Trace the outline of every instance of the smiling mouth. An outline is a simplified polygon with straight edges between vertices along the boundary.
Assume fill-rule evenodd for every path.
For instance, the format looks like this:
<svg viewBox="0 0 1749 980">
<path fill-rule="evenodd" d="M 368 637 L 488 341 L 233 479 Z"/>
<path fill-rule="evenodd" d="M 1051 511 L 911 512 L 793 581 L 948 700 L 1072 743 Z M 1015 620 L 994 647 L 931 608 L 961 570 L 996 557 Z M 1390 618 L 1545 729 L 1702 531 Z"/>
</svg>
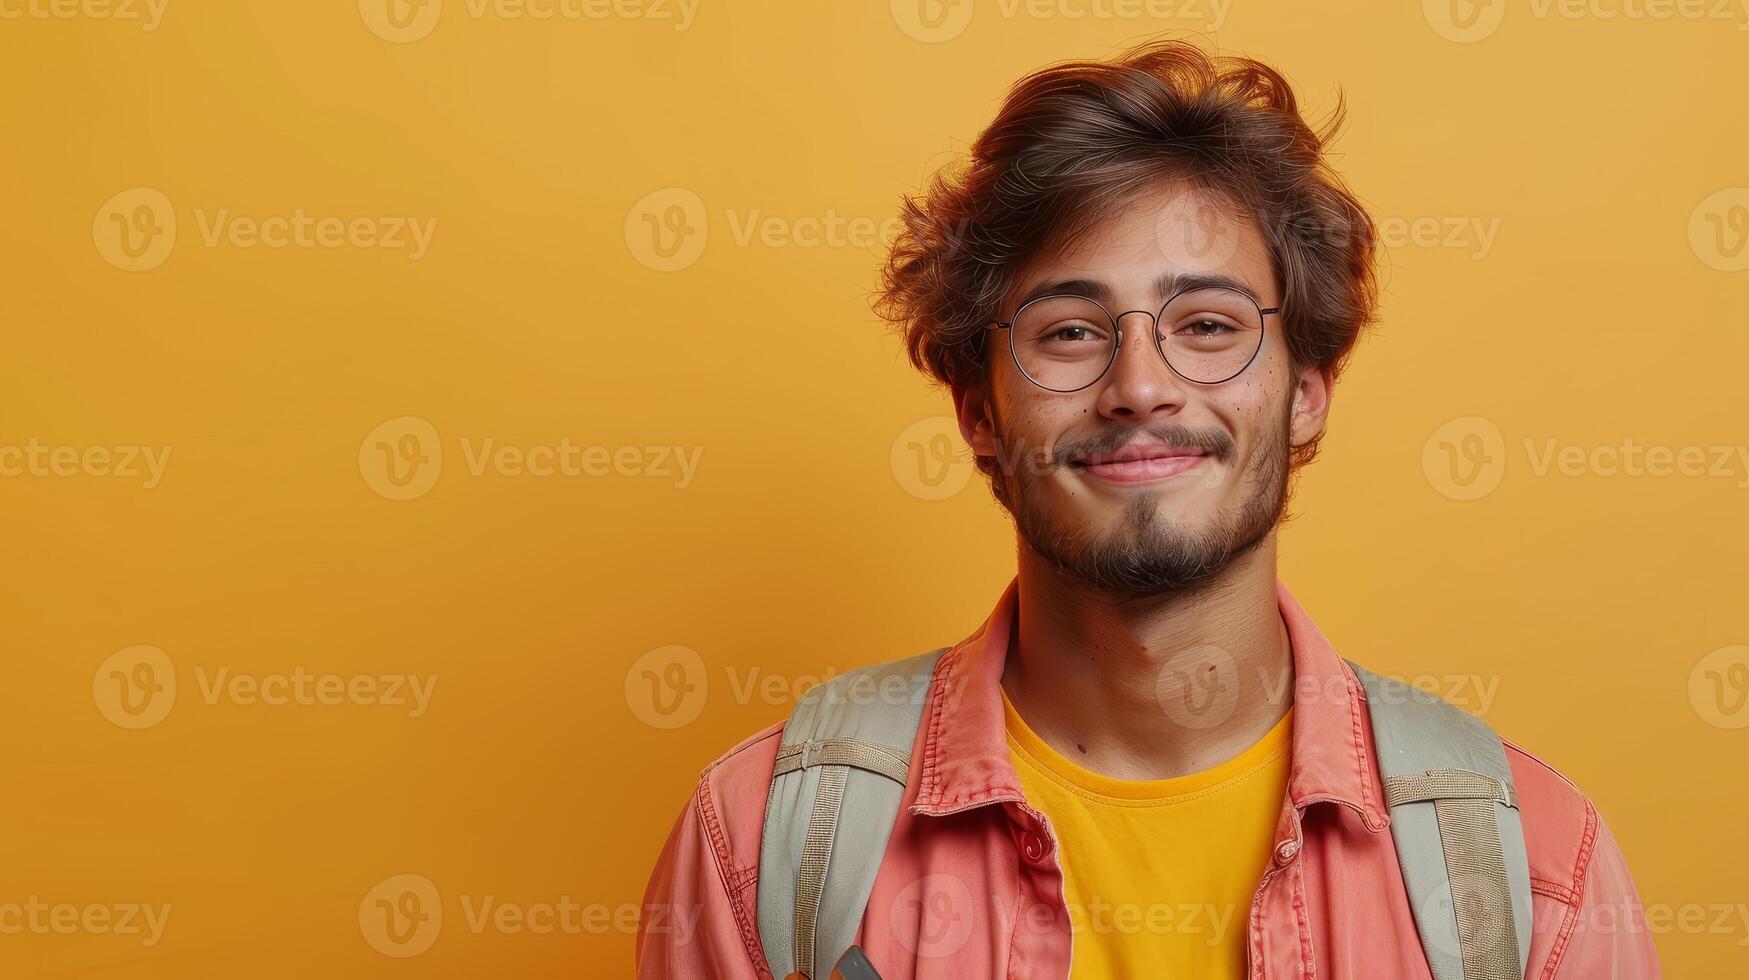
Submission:
<svg viewBox="0 0 1749 980">
<path fill-rule="evenodd" d="M 1108 453 L 1098 453 L 1071 460 L 1071 467 L 1111 483 L 1126 484 L 1144 484 L 1181 474 L 1196 468 L 1208 458 L 1206 452 L 1199 449 L 1156 445 L 1132 446 Z"/>
</svg>

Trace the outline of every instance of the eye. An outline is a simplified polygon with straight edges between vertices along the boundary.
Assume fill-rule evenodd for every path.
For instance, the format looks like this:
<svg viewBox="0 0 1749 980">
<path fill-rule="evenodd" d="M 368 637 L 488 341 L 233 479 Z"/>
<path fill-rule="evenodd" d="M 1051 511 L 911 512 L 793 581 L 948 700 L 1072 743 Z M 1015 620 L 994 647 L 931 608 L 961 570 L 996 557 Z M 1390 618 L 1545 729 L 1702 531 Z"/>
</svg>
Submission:
<svg viewBox="0 0 1749 980">
<path fill-rule="evenodd" d="M 1174 331 L 1196 338 L 1203 338 L 1219 336 L 1224 333 L 1231 332 L 1235 329 L 1231 325 L 1219 320 L 1207 317 L 1195 319 Z"/>
<path fill-rule="evenodd" d="M 1103 342 L 1103 333 L 1089 324 L 1082 322 L 1064 322 L 1053 326 L 1045 339 L 1054 342 L 1076 343 Z"/>
</svg>

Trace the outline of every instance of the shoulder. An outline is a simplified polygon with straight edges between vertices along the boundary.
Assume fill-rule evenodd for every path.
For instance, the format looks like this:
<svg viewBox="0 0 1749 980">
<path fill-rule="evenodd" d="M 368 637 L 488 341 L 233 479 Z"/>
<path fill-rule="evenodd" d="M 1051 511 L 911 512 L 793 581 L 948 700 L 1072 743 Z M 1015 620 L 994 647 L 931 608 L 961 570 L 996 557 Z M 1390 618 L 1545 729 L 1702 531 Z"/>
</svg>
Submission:
<svg viewBox="0 0 1749 980">
<path fill-rule="evenodd" d="M 731 801 L 749 785 L 768 784 L 774 771 L 776 756 L 788 718 L 754 732 L 719 755 L 701 770 L 699 778 L 699 791 L 711 793 Z M 763 797 L 758 803 L 763 810 Z"/>
<path fill-rule="evenodd" d="M 690 804 L 704 836 L 709 840 L 726 883 L 732 888 L 744 881 L 750 884 L 757 871 L 764 814 L 778 750 L 786 722 L 777 722 L 747 736 L 705 766 L 699 774 Z"/>
<path fill-rule="evenodd" d="M 1533 892 L 1572 906 L 1582 901 L 1586 876 L 1597 851 L 1601 823 L 1595 805 L 1577 786 L 1545 761 L 1495 732 L 1502 746 L 1515 788 Z M 1380 696 L 1407 692 L 1407 698 L 1387 697 L 1385 703 L 1439 706 L 1444 712 L 1392 712 L 1416 722 L 1457 713 L 1482 730 L 1490 730 L 1488 723 L 1469 712 L 1396 678 L 1371 674 L 1352 662 L 1354 676 L 1363 688 L 1361 696 L 1369 701 L 1368 726 L 1378 740 L 1376 706 L 1369 703 Z"/>
<path fill-rule="evenodd" d="M 819 731 L 822 724 L 834 731 L 843 729 L 851 715 L 909 713 L 908 725 L 915 731 L 918 715 L 941 679 L 942 667 L 952 659 L 942 655 L 951 648 L 944 647 L 925 654 L 876 663 L 837 674 L 807 691 L 790 717 L 752 733 L 713 760 L 700 773 L 691 804 L 717 852 L 717 856 L 732 887 L 756 876 L 766 811 L 778 754 L 786 730 L 794 723 L 805 733 Z M 845 730 L 868 732 L 854 725 Z"/>
<path fill-rule="evenodd" d="M 1516 744 L 1503 738 L 1507 759 L 1512 772 L 1525 839 L 1533 890 L 1571 905 L 1578 905 L 1584 892 L 1585 880 L 1596 852 L 1601 822 L 1595 805 L 1574 783 L 1541 759 Z"/>
<path fill-rule="evenodd" d="M 644 915 L 640 917 L 638 956 L 640 976 L 703 976 L 707 959 L 711 967 L 709 974 L 727 976 L 724 964 L 745 956 L 752 967 L 751 973 L 734 972 L 733 976 L 766 976 L 757 923 L 757 887 L 763 812 L 783 723 L 753 733 L 703 768 L 659 855 L 644 894 Z M 644 925 L 652 910 L 671 909 L 704 918 L 694 929 L 661 933 Z M 687 936 L 704 929 L 704 936 Z"/>
<path fill-rule="evenodd" d="M 1662 974 L 1646 911 L 1625 858 L 1608 825 L 1592 801 L 1561 773 L 1519 746 L 1503 739 L 1517 792 L 1535 903 L 1532 961 L 1546 964 L 1541 976 L 1567 978 L 1609 976 L 1632 980 L 1655 980 Z"/>
</svg>

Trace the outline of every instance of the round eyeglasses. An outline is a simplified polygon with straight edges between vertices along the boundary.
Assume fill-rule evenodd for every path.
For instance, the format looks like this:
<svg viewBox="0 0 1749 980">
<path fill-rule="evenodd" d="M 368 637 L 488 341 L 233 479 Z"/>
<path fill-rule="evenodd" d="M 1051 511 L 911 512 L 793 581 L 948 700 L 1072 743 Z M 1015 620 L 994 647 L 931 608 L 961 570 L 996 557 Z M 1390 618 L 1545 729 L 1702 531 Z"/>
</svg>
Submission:
<svg viewBox="0 0 1749 980">
<path fill-rule="evenodd" d="M 1280 306 L 1264 309 L 1248 294 L 1222 286 L 1187 289 L 1172 296 L 1157 314 L 1135 309 L 1113 316 L 1099 302 L 1085 296 L 1050 294 L 1026 302 L 1009 321 L 989 324 L 987 330 L 1007 329 L 1011 355 L 1022 374 L 1039 387 L 1058 393 L 1077 392 L 1097 382 L 1110 368 L 1122 343 L 1121 318 L 1137 313 L 1152 317 L 1157 348 L 1171 371 L 1188 381 L 1211 386 L 1235 378 L 1249 366 L 1263 345 L 1265 315 L 1280 313 Z"/>
</svg>

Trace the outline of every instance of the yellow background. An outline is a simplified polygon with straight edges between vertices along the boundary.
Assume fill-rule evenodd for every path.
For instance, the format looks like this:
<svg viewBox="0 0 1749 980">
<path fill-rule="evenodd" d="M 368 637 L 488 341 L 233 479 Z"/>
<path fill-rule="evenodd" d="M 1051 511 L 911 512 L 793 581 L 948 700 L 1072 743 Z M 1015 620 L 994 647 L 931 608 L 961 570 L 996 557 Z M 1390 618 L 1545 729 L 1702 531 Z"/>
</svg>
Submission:
<svg viewBox="0 0 1749 980">
<path fill-rule="evenodd" d="M 700 766 L 786 708 L 811 677 L 954 642 L 980 622 L 1012 570 L 1013 532 L 964 460 L 922 471 L 948 401 L 913 375 L 867 304 L 882 251 L 866 234 L 976 135 L 1013 79 L 1054 59 L 1106 56 L 1159 30 L 1187 31 L 1281 66 L 1320 120 L 1342 85 L 1352 114 L 1335 162 L 1390 232 L 1382 322 L 1339 386 L 1325 456 L 1301 480 L 1281 574 L 1346 656 L 1462 694 L 1463 677 L 1497 684 L 1487 720 L 1585 787 L 1613 825 L 1649 905 L 1676 910 L 1749 904 L 1743 828 L 1749 648 L 1746 465 L 1724 476 L 1619 474 L 1599 455 L 1564 472 L 1535 465 L 1545 447 L 1742 447 L 1749 214 L 1749 40 L 1744 17 L 1629 17 L 1644 6 L 1568 7 L 1238 0 L 1153 18 L 1085 0 L 1044 8 L 962 0 L 932 29 L 903 3 L 702 2 L 683 31 L 671 0 L 649 15 L 543 19 L 451 0 L 397 34 L 373 0 L 271 5 L 170 0 L 154 30 L 103 6 L 3 0 L 0 39 L 4 379 L 0 447 L 151 447 L 172 452 L 160 483 L 84 469 L 0 476 L 5 543 L 0 903 L 171 904 L 161 942 L 85 929 L 0 934 L 0 975 L 53 977 L 625 975 L 633 948 L 625 917 Z M 201 234 L 217 216 L 286 217 L 434 219 L 427 253 L 365 245 L 251 247 Z M 626 466 L 594 477 L 469 470 L 468 451 L 488 438 L 508 446 L 681 447 L 699 461 L 691 483 Z M 248 704 L 203 688 L 221 668 L 233 675 L 435 676 L 428 711 L 371 702 Z M 425 953 L 390 958 L 369 943 L 360 907 L 397 875 L 420 875 L 442 895 L 441 933 Z M 162 721 L 131 730 L 103 696 L 105 659 L 142 644 L 162 650 L 178 685 Z M 1736 977 L 1749 957 L 1749 925 L 1709 915 L 1657 938 L 1672 977 Z M 118 269 L 109 201 L 132 187 L 157 190 L 175 211 L 174 247 L 155 269 Z M 394 501 L 367 434 L 406 417 L 435 431 L 443 459 L 426 493 Z M 579 935 L 470 929 L 463 902 L 528 906 L 568 899 L 593 911 Z M 646 221 L 682 217 L 691 263 L 666 272 Z M 1484 447 L 1497 487 L 1451 478 L 1444 444 Z M 641 671 L 694 670 L 679 714 L 662 714 Z M 846 237 L 809 247 L 809 221 L 831 215 Z"/>
</svg>

